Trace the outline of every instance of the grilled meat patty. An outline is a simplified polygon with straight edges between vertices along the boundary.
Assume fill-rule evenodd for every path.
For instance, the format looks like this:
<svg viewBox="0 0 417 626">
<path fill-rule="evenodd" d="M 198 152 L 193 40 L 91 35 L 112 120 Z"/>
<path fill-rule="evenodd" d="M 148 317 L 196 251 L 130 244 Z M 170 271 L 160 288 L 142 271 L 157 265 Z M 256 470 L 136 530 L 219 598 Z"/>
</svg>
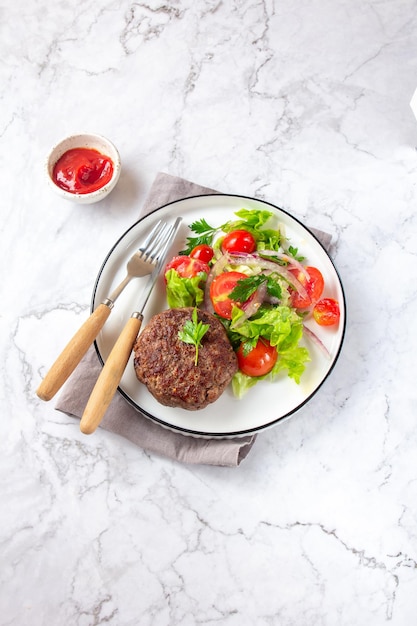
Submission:
<svg viewBox="0 0 417 626">
<path fill-rule="evenodd" d="M 236 356 L 227 337 L 224 327 L 218 319 L 209 313 L 198 309 L 198 320 L 210 326 L 203 338 L 199 347 L 197 366 L 195 363 L 195 345 L 184 343 L 178 336 L 178 332 L 183 328 L 186 321 L 191 319 L 193 308 L 185 308 L 169 309 L 152 317 L 138 337 L 134 346 L 134 366 L 137 378 L 146 385 L 151 394 L 163 405 L 191 410 L 202 409 L 219 398 L 238 369 Z"/>
</svg>

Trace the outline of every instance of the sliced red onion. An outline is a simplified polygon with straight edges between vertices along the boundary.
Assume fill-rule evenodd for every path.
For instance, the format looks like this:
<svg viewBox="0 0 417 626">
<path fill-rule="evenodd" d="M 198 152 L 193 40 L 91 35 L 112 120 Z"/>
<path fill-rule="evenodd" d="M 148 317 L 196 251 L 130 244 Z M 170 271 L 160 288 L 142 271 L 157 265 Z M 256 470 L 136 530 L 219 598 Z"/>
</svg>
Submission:
<svg viewBox="0 0 417 626">
<path fill-rule="evenodd" d="M 264 256 L 270 256 L 275 257 L 287 263 L 288 263 L 287 269 L 296 269 L 301 272 L 305 275 L 307 281 L 310 281 L 310 276 L 307 270 L 307 268 L 302 265 L 299 261 L 292 257 L 284 253 L 278 253 L 272 250 L 261 250 L 257 253 Z"/>
<path fill-rule="evenodd" d="M 206 281 L 203 307 L 208 313 L 213 313 L 214 311 L 210 296 L 210 287 L 215 277 L 219 275 L 227 264 L 230 263 L 230 259 L 228 255 L 222 254 L 213 265 L 211 268 Z"/>
<path fill-rule="evenodd" d="M 271 296 L 268 294 L 265 295 L 264 302 L 265 302 L 272 305 L 279 305 L 281 301 L 280 300 L 279 298 L 275 296 Z"/>
<path fill-rule="evenodd" d="M 289 269 L 274 262 L 262 258 L 258 256 L 246 254 L 248 255 L 238 254 L 240 255 L 231 255 L 231 263 L 236 264 L 246 264 L 248 267 L 256 265 L 262 269 L 268 270 L 272 273 L 278 273 L 299 293 L 302 298 L 309 298 L 307 291 L 300 281 L 295 277 Z M 305 274 L 304 267 L 303 270 Z"/>
<path fill-rule="evenodd" d="M 215 277 L 222 273 L 226 265 L 230 264 L 235 265 L 246 265 L 250 267 L 256 266 L 266 271 L 265 274 L 276 273 L 280 275 L 284 280 L 290 284 L 293 289 L 299 293 L 302 298 L 309 298 L 308 294 L 304 286 L 294 275 L 288 267 L 283 266 L 276 262 L 263 258 L 257 254 L 243 253 L 235 254 L 223 253 L 216 261 L 211 268 L 205 286 L 205 296 L 203 306 L 206 311 L 213 312 L 213 306 L 210 297 L 210 286 Z M 278 254 L 273 251 L 262 251 L 262 254 L 267 253 L 276 256 L 291 263 L 293 268 L 296 268 L 303 272 L 308 280 L 309 278 L 305 268 L 298 261 L 284 254 Z M 257 291 L 262 288 L 263 296 L 261 303 L 267 297 L 266 290 L 266 285 L 264 282 Z M 269 301 L 274 304 L 279 304 L 278 298 L 274 302 L 271 298 Z M 260 307 L 258 303 L 256 310 Z M 254 302 L 255 298 L 250 301 Z M 248 317 L 255 313 L 251 313 Z"/>
<path fill-rule="evenodd" d="M 208 313 L 214 314 L 214 309 L 210 296 L 210 292 L 209 288 L 205 287 L 204 299 L 202 308 Z"/>
<path fill-rule="evenodd" d="M 272 257 L 273 259 L 277 259 L 286 263 L 291 263 L 292 259 L 286 254 L 285 253 L 267 249 L 257 250 L 256 255 L 260 257 Z"/>
<path fill-rule="evenodd" d="M 232 262 L 229 254 L 222 254 L 216 261 L 211 268 L 210 274 L 212 274 L 213 278 L 220 274 L 223 270 L 226 265 Z"/>
<path fill-rule="evenodd" d="M 305 325 L 303 325 L 303 328 L 306 333 L 307 336 L 319 347 L 322 352 L 326 357 L 326 358 L 331 359 L 331 355 L 326 347 L 323 343 L 313 331 Z"/>
<path fill-rule="evenodd" d="M 237 328 L 243 324 L 244 322 L 255 314 L 265 299 L 266 294 L 267 290 L 267 285 L 265 280 L 257 289 L 247 302 L 242 305 L 241 307 L 244 313 L 237 321 L 234 325 L 235 328 Z"/>
<path fill-rule="evenodd" d="M 203 306 L 204 310 L 208 312 L 209 313 L 213 313 L 214 312 L 214 308 L 210 297 L 210 286 L 212 282 L 215 277 L 212 272 L 212 270 L 211 270 L 208 275 L 204 289 L 204 297 Z"/>
</svg>

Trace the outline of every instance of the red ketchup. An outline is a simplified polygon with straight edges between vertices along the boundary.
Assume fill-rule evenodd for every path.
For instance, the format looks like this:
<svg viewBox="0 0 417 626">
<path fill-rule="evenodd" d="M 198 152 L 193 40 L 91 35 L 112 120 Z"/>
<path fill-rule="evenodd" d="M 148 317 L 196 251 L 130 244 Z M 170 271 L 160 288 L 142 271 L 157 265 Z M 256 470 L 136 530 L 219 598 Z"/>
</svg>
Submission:
<svg viewBox="0 0 417 626">
<path fill-rule="evenodd" d="M 98 150 L 87 148 L 75 148 L 67 151 L 62 155 L 55 165 L 53 171 L 53 180 L 59 187 L 68 192 L 76 194 L 85 194 L 93 192 L 103 187 L 111 180 L 113 173 L 113 163 L 110 158 L 102 154 Z"/>
</svg>

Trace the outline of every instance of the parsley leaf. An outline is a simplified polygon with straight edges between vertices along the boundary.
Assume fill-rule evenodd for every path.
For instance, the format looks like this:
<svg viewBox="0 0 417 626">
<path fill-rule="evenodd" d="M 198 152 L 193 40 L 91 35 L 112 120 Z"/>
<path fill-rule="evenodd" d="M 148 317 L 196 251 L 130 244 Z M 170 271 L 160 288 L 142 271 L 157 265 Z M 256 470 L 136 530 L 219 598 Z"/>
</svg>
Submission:
<svg viewBox="0 0 417 626">
<path fill-rule="evenodd" d="M 258 274 L 256 275 L 247 277 L 238 281 L 229 296 L 230 299 L 241 303 L 246 302 L 262 283 L 267 282 L 267 291 L 270 296 L 277 298 L 281 298 L 282 292 L 281 287 L 276 279 L 271 275 Z"/>
<path fill-rule="evenodd" d="M 234 288 L 230 294 L 229 293 L 229 298 L 237 302 L 243 303 L 247 301 L 250 297 L 267 278 L 265 275 L 259 274 L 238 280 Z"/>
<path fill-rule="evenodd" d="M 197 237 L 187 237 L 186 244 L 186 248 L 178 253 L 181 255 L 189 255 L 192 250 L 198 245 L 204 244 L 208 245 L 212 245 L 214 235 L 218 229 L 211 226 L 208 223 L 204 218 L 203 218 L 192 223 L 189 227 L 193 232 L 197 234 Z"/>
<path fill-rule="evenodd" d="M 204 324 L 200 321 L 198 321 L 197 313 L 197 309 L 195 306 L 192 314 L 192 318 L 186 321 L 182 329 L 178 331 L 178 338 L 185 343 L 195 345 L 195 366 L 198 364 L 198 351 L 203 337 L 209 328 L 209 324 Z"/>
<path fill-rule="evenodd" d="M 190 225 L 190 228 L 193 232 L 203 234 L 209 232 L 213 232 L 217 229 L 212 227 L 208 224 L 208 222 L 203 218 L 201 218 L 201 219 L 194 222 Z"/>
<path fill-rule="evenodd" d="M 275 279 L 273 275 L 269 275 L 267 278 L 267 291 L 270 296 L 279 299 L 281 299 L 282 295 L 282 290 L 281 286 L 277 280 Z"/>
<path fill-rule="evenodd" d="M 294 247 L 290 245 L 287 251 L 289 255 L 293 257 L 296 260 L 300 262 L 303 262 L 305 259 L 305 257 L 300 255 L 298 255 L 298 248 Z"/>
</svg>

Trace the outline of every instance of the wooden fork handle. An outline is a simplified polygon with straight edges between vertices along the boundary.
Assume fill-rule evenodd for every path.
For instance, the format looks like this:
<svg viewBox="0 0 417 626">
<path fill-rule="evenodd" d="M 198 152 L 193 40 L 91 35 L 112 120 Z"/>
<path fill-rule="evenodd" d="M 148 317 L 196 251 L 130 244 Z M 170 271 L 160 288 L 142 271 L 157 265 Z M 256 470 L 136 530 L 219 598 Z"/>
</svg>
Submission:
<svg viewBox="0 0 417 626">
<path fill-rule="evenodd" d="M 140 329 L 143 317 L 139 313 L 138 316 L 129 318 L 113 348 L 102 370 L 88 401 L 81 419 L 80 430 L 85 434 L 92 434 L 100 424 L 105 413 L 117 389 L 130 356 L 135 341 Z"/>
<path fill-rule="evenodd" d="M 104 325 L 111 311 L 111 306 L 101 303 L 79 329 L 69 342 L 53 364 L 38 388 L 36 392 L 39 398 L 46 401 L 50 400 L 62 386 L 82 359 Z"/>
</svg>

